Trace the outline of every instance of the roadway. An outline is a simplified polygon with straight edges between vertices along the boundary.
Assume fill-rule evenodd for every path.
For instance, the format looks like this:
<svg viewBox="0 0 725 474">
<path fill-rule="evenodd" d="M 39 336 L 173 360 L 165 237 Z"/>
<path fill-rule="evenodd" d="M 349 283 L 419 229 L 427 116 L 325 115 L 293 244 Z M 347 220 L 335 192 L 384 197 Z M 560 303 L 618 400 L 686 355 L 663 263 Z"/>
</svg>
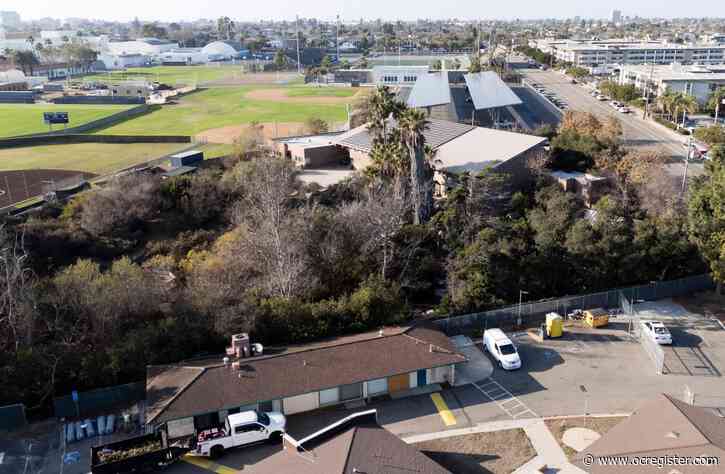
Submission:
<svg viewBox="0 0 725 474">
<path fill-rule="evenodd" d="M 617 118 L 622 125 L 624 144 L 628 147 L 645 150 L 657 150 L 668 159 L 668 169 L 672 175 L 683 176 L 686 150 L 682 144 L 686 143 L 686 138 L 664 128 L 658 124 L 644 120 L 638 116 L 636 111 L 630 114 L 623 114 L 617 111 L 607 102 L 601 102 L 590 95 L 591 89 L 572 84 L 567 76 L 557 72 L 534 69 L 519 69 L 518 71 L 528 80 L 539 84 L 568 103 L 570 110 L 589 112 L 600 118 L 613 117 Z M 689 163 L 688 175 L 696 175 L 702 173 L 704 166 L 700 163 Z"/>
</svg>

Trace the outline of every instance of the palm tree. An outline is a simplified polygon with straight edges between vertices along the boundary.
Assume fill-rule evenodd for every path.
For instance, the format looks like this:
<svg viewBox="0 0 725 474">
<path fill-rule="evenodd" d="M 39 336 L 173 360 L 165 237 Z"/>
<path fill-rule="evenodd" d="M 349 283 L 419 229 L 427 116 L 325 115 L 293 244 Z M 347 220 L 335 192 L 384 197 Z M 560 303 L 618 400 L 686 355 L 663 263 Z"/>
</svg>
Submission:
<svg viewBox="0 0 725 474">
<path fill-rule="evenodd" d="M 368 130 L 373 134 L 375 140 L 385 143 L 388 143 L 388 122 L 390 118 L 398 118 L 404 108 L 404 104 L 398 101 L 394 93 L 386 86 L 379 86 L 371 96 L 370 94 L 368 108 L 370 117 L 369 118 Z"/>
<path fill-rule="evenodd" d="M 411 193 L 414 211 L 414 224 L 418 225 L 425 221 L 429 214 L 432 195 L 430 191 L 430 167 L 426 159 L 424 130 L 428 127 L 429 122 L 425 119 L 425 113 L 417 109 L 409 109 L 404 112 L 399 121 L 401 136 L 408 152 L 410 164 L 410 173 Z"/>
<path fill-rule="evenodd" d="M 665 114 L 671 117 L 675 102 L 676 96 L 675 94 L 668 90 L 664 94 L 660 95 L 657 100 L 660 107 Z"/>
<path fill-rule="evenodd" d="M 698 104 L 695 98 L 682 92 L 678 92 L 671 95 L 669 99 L 670 103 L 669 105 L 674 111 L 673 121 L 677 124 L 679 117 L 679 111 L 683 113 L 681 126 L 684 127 L 687 113 L 695 113 L 698 109 Z"/>
<path fill-rule="evenodd" d="M 708 108 L 715 111 L 715 117 L 717 121 L 719 114 L 720 110 L 720 106 L 723 105 L 723 101 L 725 101 L 725 87 L 720 87 L 712 92 L 708 100 Z"/>
<path fill-rule="evenodd" d="M 699 105 L 696 99 L 691 95 L 686 94 L 682 92 L 680 100 L 680 107 L 683 112 L 682 121 L 682 126 L 684 129 L 685 123 L 686 115 L 696 113 L 699 109 Z"/>
</svg>

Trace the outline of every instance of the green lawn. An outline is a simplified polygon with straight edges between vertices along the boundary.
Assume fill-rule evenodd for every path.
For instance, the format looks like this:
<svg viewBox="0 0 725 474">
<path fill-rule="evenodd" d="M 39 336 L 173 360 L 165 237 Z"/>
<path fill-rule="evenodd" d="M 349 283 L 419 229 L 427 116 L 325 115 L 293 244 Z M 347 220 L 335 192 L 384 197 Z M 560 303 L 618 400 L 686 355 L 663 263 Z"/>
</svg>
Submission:
<svg viewBox="0 0 725 474">
<path fill-rule="evenodd" d="M 184 84 L 196 84 L 228 78 L 241 74 L 240 66 L 228 65 L 219 65 L 217 66 L 161 66 L 138 68 L 129 68 L 124 71 L 117 71 L 84 76 L 83 80 L 91 81 L 110 82 L 115 82 L 125 80 L 142 80 L 155 81 L 171 85 Z"/>
<path fill-rule="evenodd" d="M 292 97 L 351 97 L 357 93 L 360 89 L 333 87 L 316 87 L 309 86 L 305 87 L 295 87 L 287 90 L 287 96 Z"/>
<path fill-rule="evenodd" d="M 210 144 L 201 145 L 198 149 L 204 152 L 204 159 L 213 159 L 229 155 L 233 152 L 234 146 L 230 144 L 218 144 L 208 143 Z"/>
<path fill-rule="evenodd" d="M 96 120 L 129 108 L 127 105 L 75 105 L 53 104 L 0 104 L 0 137 L 4 137 L 44 132 L 48 132 L 48 127 L 43 121 L 43 112 L 69 112 L 69 127 L 81 125 L 91 121 Z M 54 129 L 61 129 L 63 125 L 53 125 Z"/>
<path fill-rule="evenodd" d="M 189 146 L 185 143 L 157 144 L 110 144 L 85 143 L 81 144 L 68 144 L 0 149 L 0 171 L 35 169 L 53 169 L 83 171 L 103 175 L 131 166 L 158 158 Z"/>
<path fill-rule="evenodd" d="M 176 134 L 193 135 L 205 130 L 226 126 L 254 122 L 302 122 L 311 117 L 318 117 L 331 122 L 340 122 L 346 120 L 346 107 L 342 104 L 333 104 L 295 103 L 279 101 L 246 99 L 245 94 L 254 89 L 270 89 L 269 85 L 214 88 L 202 90 L 188 95 L 180 99 L 177 104 L 165 105 L 154 111 L 140 117 L 121 123 L 96 133 L 105 134 L 130 134 L 153 135 Z"/>
</svg>

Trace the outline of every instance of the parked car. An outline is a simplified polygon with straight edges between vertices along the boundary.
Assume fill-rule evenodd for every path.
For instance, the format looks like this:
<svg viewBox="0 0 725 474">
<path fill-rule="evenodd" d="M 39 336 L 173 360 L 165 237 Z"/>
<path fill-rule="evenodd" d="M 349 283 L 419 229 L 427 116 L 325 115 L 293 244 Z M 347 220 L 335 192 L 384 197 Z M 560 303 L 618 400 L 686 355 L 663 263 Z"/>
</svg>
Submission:
<svg viewBox="0 0 725 474">
<path fill-rule="evenodd" d="M 497 362 L 500 367 L 506 370 L 513 370 L 521 368 L 521 360 L 516 347 L 501 329 L 495 328 L 486 330 L 483 335 L 483 342 L 484 350 L 490 353 Z"/>
<path fill-rule="evenodd" d="M 705 144 L 694 140 L 692 142 L 691 149 L 689 142 L 684 142 L 683 146 L 686 150 L 689 149 L 689 159 L 708 159 L 707 155 L 709 151 L 709 147 Z"/>
<path fill-rule="evenodd" d="M 620 113 L 627 114 L 631 112 L 631 111 L 627 106 L 623 105 L 622 104 L 619 108 L 618 106 L 618 110 Z"/>
<path fill-rule="evenodd" d="M 605 96 L 600 94 L 601 95 L 596 96 L 597 100 L 604 102 L 610 100 Z"/>
<path fill-rule="evenodd" d="M 232 448 L 244 446 L 262 441 L 280 439 L 285 429 L 286 419 L 282 413 L 272 412 L 266 413 L 255 410 L 251 410 L 226 416 L 225 427 L 202 431 L 197 436 L 197 442 L 192 454 L 217 458 L 227 450 Z"/>
<path fill-rule="evenodd" d="M 672 335 L 662 322 L 653 320 L 644 320 L 640 322 L 642 333 L 647 337 L 651 337 L 656 343 L 666 345 L 673 344 Z"/>
</svg>

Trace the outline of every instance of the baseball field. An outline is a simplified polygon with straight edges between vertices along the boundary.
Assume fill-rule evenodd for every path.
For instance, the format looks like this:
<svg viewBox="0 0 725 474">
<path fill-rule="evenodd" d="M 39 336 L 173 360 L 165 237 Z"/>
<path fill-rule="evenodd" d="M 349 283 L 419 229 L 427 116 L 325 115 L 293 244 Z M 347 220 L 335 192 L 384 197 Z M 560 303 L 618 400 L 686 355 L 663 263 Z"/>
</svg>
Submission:
<svg viewBox="0 0 725 474">
<path fill-rule="evenodd" d="M 0 104 L 0 137 L 5 137 L 46 132 L 50 129 L 43 121 L 43 112 L 68 112 L 70 122 L 67 127 L 78 126 L 113 114 L 130 108 L 126 105 L 69 105 L 47 104 Z M 63 125 L 53 125 L 54 129 L 62 129 Z"/>
</svg>

